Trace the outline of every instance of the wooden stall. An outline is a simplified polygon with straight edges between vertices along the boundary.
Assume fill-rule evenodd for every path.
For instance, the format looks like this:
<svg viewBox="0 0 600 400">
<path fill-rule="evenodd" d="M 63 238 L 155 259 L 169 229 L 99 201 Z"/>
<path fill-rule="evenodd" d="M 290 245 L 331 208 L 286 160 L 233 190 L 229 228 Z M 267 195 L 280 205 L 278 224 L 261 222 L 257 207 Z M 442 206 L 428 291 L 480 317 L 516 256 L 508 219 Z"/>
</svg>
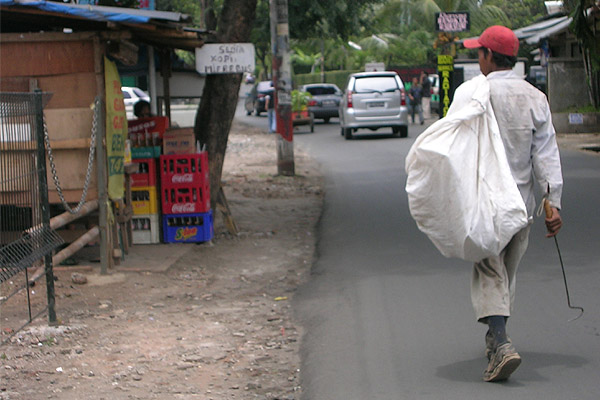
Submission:
<svg viewBox="0 0 600 400">
<path fill-rule="evenodd" d="M 188 16 L 181 14 L 92 6 L 94 13 L 89 13 L 79 6 L 54 3 L 52 9 L 44 9 L 44 4 L 32 2 L 21 4 L 0 3 L 0 92 L 28 92 L 38 89 L 53 94 L 44 111 L 50 146 L 65 201 L 71 204 L 79 203 L 85 185 L 92 135 L 94 111 L 92 106 L 97 96 L 106 102 L 104 58 L 136 63 L 139 46 L 149 46 L 168 57 L 175 48 L 190 50 L 203 45 L 200 32 L 182 29 L 190 20 Z M 119 253 L 119 245 L 115 242 L 117 226 L 106 207 L 107 184 L 102 170 L 107 168 L 106 153 L 105 120 L 99 120 L 96 129 L 98 148 L 89 181 L 86 201 L 98 204 L 99 211 L 81 234 L 89 233 L 94 225 L 100 226 L 102 270 L 110 269 Z M 51 168 L 48 168 L 49 203 L 58 205 L 62 203 L 54 184 Z M 11 194 L 0 190 L 1 204 L 10 203 Z M 67 241 L 77 241 L 71 236 Z"/>
</svg>

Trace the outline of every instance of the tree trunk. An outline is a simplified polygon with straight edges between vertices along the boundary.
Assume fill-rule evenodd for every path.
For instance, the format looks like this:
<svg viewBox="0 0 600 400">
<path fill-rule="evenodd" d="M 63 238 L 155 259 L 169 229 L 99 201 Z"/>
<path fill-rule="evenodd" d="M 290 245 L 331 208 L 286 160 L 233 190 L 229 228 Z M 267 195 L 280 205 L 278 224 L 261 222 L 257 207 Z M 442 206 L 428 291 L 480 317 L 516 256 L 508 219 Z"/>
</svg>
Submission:
<svg viewBox="0 0 600 400">
<path fill-rule="evenodd" d="M 223 74 L 221 75 L 207 75 L 205 85 L 196 116 L 194 130 L 196 138 L 202 145 L 206 145 L 209 157 L 209 164 L 211 195 L 211 208 L 215 207 L 220 186 L 222 170 L 230 129 L 236 109 L 242 74 Z M 257 0 L 225 0 L 218 23 L 217 42 L 224 43 L 237 43 L 248 42 L 255 15 Z"/>
</svg>

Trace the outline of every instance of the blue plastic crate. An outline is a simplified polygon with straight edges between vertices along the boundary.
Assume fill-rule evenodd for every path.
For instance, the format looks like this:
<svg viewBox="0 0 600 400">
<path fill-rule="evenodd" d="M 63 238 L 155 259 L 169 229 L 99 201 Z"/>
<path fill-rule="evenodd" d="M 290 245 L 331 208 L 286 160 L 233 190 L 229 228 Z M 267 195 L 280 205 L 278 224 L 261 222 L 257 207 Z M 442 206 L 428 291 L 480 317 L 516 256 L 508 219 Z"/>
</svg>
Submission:
<svg viewBox="0 0 600 400">
<path fill-rule="evenodd" d="M 210 241 L 213 237 L 213 215 L 211 209 L 208 213 L 179 214 L 167 214 L 162 216 L 163 224 L 163 238 L 165 243 L 196 243 Z"/>
</svg>

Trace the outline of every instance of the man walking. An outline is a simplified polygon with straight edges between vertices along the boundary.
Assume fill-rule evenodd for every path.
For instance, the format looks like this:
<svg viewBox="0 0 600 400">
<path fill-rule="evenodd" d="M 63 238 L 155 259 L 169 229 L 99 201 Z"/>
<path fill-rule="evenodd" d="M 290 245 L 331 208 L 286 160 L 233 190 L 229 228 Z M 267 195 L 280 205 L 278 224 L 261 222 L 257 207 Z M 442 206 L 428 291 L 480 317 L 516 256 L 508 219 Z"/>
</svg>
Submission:
<svg viewBox="0 0 600 400">
<path fill-rule="evenodd" d="M 415 124 L 415 112 L 418 114 L 421 126 L 424 122 L 422 109 L 421 105 L 422 95 L 422 89 L 420 85 L 417 77 L 413 77 L 411 87 L 408 94 L 409 98 L 409 104 L 410 114 L 412 119 L 412 123 Z"/>
<path fill-rule="evenodd" d="M 535 207 L 534 190 L 534 178 L 547 194 L 554 215 L 545 220 L 549 237 L 556 235 L 562 226 L 562 220 L 559 213 L 563 183 L 559 154 L 549 106 L 544 94 L 513 72 L 519 45 L 518 39 L 510 29 L 502 26 L 491 26 L 485 30 L 479 38 L 464 40 L 465 48 L 477 48 L 480 68 L 490 83 L 490 101 L 497 121 L 511 171 L 525 203 L 530 221 L 532 220 Z M 516 274 L 519 263 L 527 248 L 530 224 L 515 235 L 499 255 L 484 259 L 474 265 L 471 284 L 471 298 L 478 322 L 489 325 L 485 339 L 488 364 L 483 377 L 484 381 L 499 381 L 507 379 L 520 365 L 521 359 L 506 332 L 506 323 L 514 307 Z"/>
</svg>

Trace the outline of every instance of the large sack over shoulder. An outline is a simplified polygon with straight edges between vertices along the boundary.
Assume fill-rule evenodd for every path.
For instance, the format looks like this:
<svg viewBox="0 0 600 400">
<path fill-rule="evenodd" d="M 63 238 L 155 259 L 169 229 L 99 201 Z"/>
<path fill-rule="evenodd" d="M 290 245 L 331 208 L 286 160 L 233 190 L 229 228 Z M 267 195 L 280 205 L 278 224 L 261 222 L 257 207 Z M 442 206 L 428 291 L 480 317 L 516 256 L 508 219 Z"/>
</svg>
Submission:
<svg viewBox="0 0 600 400">
<path fill-rule="evenodd" d="M 452 107 L 452 113 L 435 123 L 419 136 L 410 150 L 405 162 L 405 168 L 408 175 L 406 186 L 410 211 L 420 230 L 426 234 L 444 256 L 455 257 L 474 262 L 493 255 L 498 255 L 514 235 L 529 223 L 526 207 L 510 171 L 503 144 L 489 98 L 489 83 L 483 74 L 465 83 L 455 93 L 454 103 L 463 105 L 459 107 Z"/>
</svg>

